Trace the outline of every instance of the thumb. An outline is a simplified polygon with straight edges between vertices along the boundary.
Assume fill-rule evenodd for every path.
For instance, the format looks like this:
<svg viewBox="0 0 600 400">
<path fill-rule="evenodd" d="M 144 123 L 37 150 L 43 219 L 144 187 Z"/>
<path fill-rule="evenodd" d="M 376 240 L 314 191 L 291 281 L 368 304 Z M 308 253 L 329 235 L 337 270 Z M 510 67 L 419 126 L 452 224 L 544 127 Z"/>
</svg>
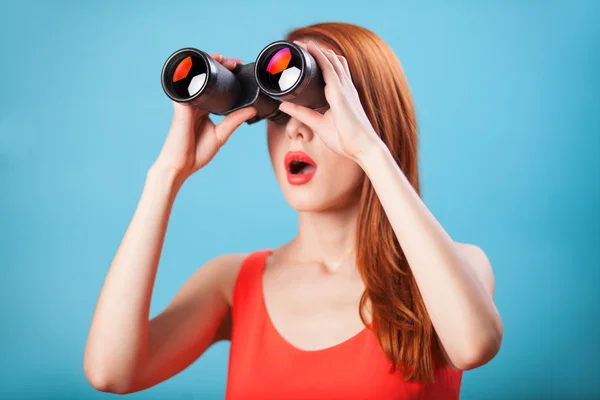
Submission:
<svg viewBox="0 0 600 400">
<path fill-rule="evenodd" d="M 196 121 L 199 117 L 203 111 L 188 105 L 173 102 L 173 113 L 171 127 L 172 128 L 176 126 L 178 129 L 187 132 L 193 132 Z"/>
<path fill-rule="evenodd" d="M 191 106 L 173 101 L 172 100 L 173 107 L 173 111 L 175 116 L 181 118 L 186 118 L 194 114 L 194 110 Z"/>
<path fill-rule="evenodd" d="M 215 127 L 215 132 L 219 145 L 222 146 L 226 142 L 229 137 L 242 123 L 256 115 L 256 110 L 252 107 L 248 107 L 235 111 L 227 116 Z"/>
</svg>

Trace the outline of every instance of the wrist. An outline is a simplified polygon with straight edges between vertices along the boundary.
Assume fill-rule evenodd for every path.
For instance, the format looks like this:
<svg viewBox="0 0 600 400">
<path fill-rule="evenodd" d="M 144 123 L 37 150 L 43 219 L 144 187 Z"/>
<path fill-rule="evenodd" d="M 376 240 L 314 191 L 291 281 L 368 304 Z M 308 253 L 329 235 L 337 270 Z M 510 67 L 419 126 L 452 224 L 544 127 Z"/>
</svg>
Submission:
<svg viewBox="0 0 600 400">
<path fill-rule="evenodd" d="M 355 156 L 356 161 L 365 171 L 372 162 L 372 161 L 382 157 L 388 149 L 384 142 L 376 135 L 374 137 L 370 137 L 366 140 L 364 144 L 360 146 L 360 150 Z"/>
<path fill-rule="evenodd" d="M 149 168 L 146 177 L 146 183 L 152 185 L 158 185 L 162 187 L 166 190 L 176 193 L 180 188 L 183 184 L 186 178 L 184 177 L 182 173 L 171 168 L 161 166 L 155 164 Z"/>
</svg>

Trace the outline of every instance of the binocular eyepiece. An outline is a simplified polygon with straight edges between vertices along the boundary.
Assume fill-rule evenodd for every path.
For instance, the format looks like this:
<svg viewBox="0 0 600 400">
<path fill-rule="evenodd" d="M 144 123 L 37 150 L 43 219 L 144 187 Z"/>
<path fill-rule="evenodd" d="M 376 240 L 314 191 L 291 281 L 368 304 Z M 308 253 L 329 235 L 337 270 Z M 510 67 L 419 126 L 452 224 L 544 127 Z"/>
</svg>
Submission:
<svg viewBox="0 0 600 400">
<path fill-rule="evenodd" d="M 324 92 L 325 83 L 315 58 L 302 47 L 292 42 L 281 40 L 267 45 L 259 54 L 255 62 L 236 66 L 235 70 L 229 70 L 203 51 L 189 47 L 178 50 L 169 57 L 162 68 L 161 79 L 163 89 L 167 96 L 174 101 L 205 110 L 217 115 L 226 115 L 236 110 L 250 106 L 254 107 L 258 113 L 246 123 L 252 124 L 263 119 L 269 119 L 277 123 L 286 122 L 290 117 L 279 110 L 279 104 L 284 100 L 316 110 L 323 109 L 327 104 Z"/>
</svg>

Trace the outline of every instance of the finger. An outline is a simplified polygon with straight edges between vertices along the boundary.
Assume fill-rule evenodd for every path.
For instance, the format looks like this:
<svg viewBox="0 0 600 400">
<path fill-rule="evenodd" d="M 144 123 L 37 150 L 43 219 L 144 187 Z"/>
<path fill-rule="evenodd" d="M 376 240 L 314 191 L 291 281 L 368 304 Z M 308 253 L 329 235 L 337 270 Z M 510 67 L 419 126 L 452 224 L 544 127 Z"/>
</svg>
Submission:
<svg viewBox="0 0 600 400">
<path fill-rule="evenodd" d="M 224 66 L 230 70 L 235 69 L 237 63 L 243 62 L 239 59 L 228 58 L 219 53 L 213 53 L 208 55 L 212 56 L 211 57 Z"/>
<path fill-rule="evenodd" d="M 340 81 L 342 77 L 345 77 L 345 72 L 344 68 L 339 59 L 337 54 L 332 50 L 328 49 L 329 50 L 323 50 L 323 53 L 328 59 L 331 63 Z"/>
<path fill-rule="evenodd" d="M 296 104 L 284 101 L 280 104 L 279 108 L 280 110 L 301 122 L 310 128 L 314 131 L 316 131 L 321 118 L 323 117 L 320 113 L 316 111 L 306 107 L 300 106 Z"/>
<path fill-rule="evenodd" d="M 173 100 L 171 100 L 173 106 L 173 110 L 176 115 L 179 116 L 191 116 L 193 113 L 192 107 L 184 103 L 180 103 Z"/>
<path fill-rule="evenodd" d="M 233 132 L 243 123 L 256 115 L 256 110 L 252 107 L 245 107 L 230 114 L 225 117 L 215 128 L 216 137 L 220 147 L 224 144 Z"/>
<path fill-rule="evenodd" d="M 308 50 L 315 58 L 321 69 L 325 83 L 340 84 L 339 78 L 332 64 L 327 56 L 323 52 L 321 49 L 319 49 L 313 41 L 309 41 Z"/>
<path fill-rule="evenodd" d="M 208 111 L 194 107 L 184 103 L 179 103 L 172 100 L 173 108 L 173 119 L 187 123 L 192 124 L 199 119 L 200 119 L 209 113 Z"/>
<path fill-rule="evenodd" d="M 241 64 L 241 62 L 238 62 L 237 59 L 229 58 L 225 58 L 223 62 L 223 65 L 227 67 L 227 68 L 234 69 L 238 63 Z"/>
<path fill-rule="evenodd" d="M 295 40 L 292 42 L 298 45 L 308 51 L 306 43 L 296 40 Z"/>
<path fill-rule="evenodd" d="M 237 63 L 243 63 L 242 59 L 238 58 L 228 58 L 219 53 L 212 53 L 208 55 L 210 56 L 217 61 L 221 62 L 222 61 L 225 59 L 227 59 L 235 61 Z"/>
<path fill-rule="evenodd" d="M 347 60 L 344 56 L 339 55 L 337 56 L 341 63 L 342 63 L 344 71 L 345 71 L 346 75 L 350 80 L 351 81 L 352 79 L 349 67 Z"/>
<path fill-rule="evenodd" d="M 340 55 L 336 55 L 342 65 L 344 71 L 347 77 L 351 80 L 351 75 L 349 67 L 347 60 L 344 56 Z M 295 40 L 292 42 L 307 50 L 307 44 L 298 40 Z"/>
</svg>

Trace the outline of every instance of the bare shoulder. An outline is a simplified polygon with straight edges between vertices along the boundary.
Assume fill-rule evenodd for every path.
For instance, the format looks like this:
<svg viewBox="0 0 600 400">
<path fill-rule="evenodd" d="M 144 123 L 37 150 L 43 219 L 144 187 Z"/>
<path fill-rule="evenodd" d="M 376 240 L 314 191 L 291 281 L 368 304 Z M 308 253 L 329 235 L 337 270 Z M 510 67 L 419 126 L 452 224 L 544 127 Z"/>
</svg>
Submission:
<svg viewBox="0 0 600 400">
<path fill-rule="evenodd" d="M 474 270 L 478 277 L 483 282 L 491 296 L 494 296 L 495 286 L 495 282 L 493 270 L 491 263 L 487 255 L 482 248 L 474 244 L 455 242 L 458 247 L 461 254 L 464 258 Z"/>
<path fill-rule="evenodd" d="M 203 263 L 186 281 L 169 304 L 169 308 L 177 307 L 181 304 L 187 304 L 190 302 L 197 304 L 204 298 L 209 297 L 231 306 L 231 295 L 233 286 L 238 272 L 246 254 L 240 253 L 233 253 L 216 256 Z"/>
<path fill-rule="evenodd" d="M 222 293 L 227 300 L 230 306 L 232 303 L 233 289 L 242 264 L 249 254 L 250 253 L 228 253 L 216 257 L 207 264 L 218 277 L 219 287 Z"/>
</svg>

